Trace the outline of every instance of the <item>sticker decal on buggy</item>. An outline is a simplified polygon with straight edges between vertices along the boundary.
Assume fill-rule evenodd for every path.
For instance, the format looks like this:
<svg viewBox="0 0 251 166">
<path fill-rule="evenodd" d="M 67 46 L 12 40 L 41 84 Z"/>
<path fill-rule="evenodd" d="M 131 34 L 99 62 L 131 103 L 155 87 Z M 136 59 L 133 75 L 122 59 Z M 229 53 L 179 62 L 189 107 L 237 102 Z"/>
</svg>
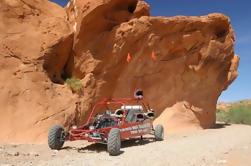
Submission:
<svg viewBox="0 0 251 166">
<path fill-rule="evenodd" d="M 130 127 L 120 129 L 121 132 L 125 132 L 130 131 L 131 134 L 143 133 L 148 131 L 149 129 L 150 127 L 151 129 L 151 123 L 144 123 L 146 124 L 137 125 Z"/>
</svg>

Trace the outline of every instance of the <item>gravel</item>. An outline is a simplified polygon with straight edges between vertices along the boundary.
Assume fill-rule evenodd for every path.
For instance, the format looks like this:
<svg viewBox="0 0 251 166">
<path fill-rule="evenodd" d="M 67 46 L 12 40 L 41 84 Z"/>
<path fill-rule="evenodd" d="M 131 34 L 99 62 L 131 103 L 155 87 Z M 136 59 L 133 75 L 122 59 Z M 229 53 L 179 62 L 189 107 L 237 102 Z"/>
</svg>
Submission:
<svg viewBox="0 0 251 166">
<path fill-rule="evenodd" d="M 0 166 L 5 165 L 23 165 L 27 166 L 32 165 L 38 165 L 45 166 L 50 165 L 57 166 L 68 165 L 75 166 L 110 165 L 120 165 L 127 166 L 136 165 L 153 166 L 151 165 L 162 166 L 224 166 L 231 165 L 232 159 L 239 156 L 246 153 L 251 152 L 251 126 L 239 125 L 232 125 L 217 129 L 198 130 L 184 134 L 167 135 L 164 141 L 156 142 L 149 135 L 143 140 L 133 140 L 122 142 L 122 153 L 118 156 L 110 156 L 106 151 L 106 146 L 98 144 L 91 144 L 84 141 L 68 142 L 65 144 L 63 149 L 59 151 L 53 151 L 49 149 L 47 145 L 0 145 Z M 243 161 L 244 165 L 250 166 L 251 165 L 250 161 Z M 243 156 L 241 159 L 246 160 Z"/>
</svg>

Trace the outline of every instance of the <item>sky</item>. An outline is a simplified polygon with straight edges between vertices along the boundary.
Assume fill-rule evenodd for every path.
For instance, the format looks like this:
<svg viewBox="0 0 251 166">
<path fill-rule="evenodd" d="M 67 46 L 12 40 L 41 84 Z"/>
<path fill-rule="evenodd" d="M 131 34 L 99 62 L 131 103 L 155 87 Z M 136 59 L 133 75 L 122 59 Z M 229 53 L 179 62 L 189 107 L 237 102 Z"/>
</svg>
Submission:
<svg viewBox="0 0 251 166">
<path fill-rule="evenodd" d="M 145 0 L 150 4 L 151 8 L 151 15 L 156 16 L 165 16 L 186 15 L 190 16 L 205 15 L 213 12 L 217 12 L 222 13 L 230 17 L 231 23 L 234 29 L 236 36 L 235 50 L 235 54 L 240 55 L 240 62 L 238 70 L 239 74 L 238 78 L 230 85 L 228 89 L 221 94 L 219 101 L 230 102 L 246 99 L 251 99 L 251 35 L 251 0 Z M 66 5 L 68 0 L 51 0 L 63 6 Z"/>
</svg>

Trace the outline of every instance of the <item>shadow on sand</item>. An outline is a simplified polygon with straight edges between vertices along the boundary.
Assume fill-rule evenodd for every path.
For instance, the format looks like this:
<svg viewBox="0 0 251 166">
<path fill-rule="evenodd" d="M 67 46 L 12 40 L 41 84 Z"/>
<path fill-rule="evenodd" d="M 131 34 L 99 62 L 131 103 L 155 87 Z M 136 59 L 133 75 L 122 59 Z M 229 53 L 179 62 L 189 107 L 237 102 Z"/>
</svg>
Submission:
<svg viewBox="0 0 251 166">
<path fill-rule="evenodd" d="M 95 144 L 91 144 L 84 147 L 79 148 L 75 147 L 67 146 L 63 147 L 62 150 L 75 150 L 80 153 L 97 153 L 105 151 L 107 151 L 107 146 L 106 144 L 94 143 Z M 135 139 L 125 140 L 121 142 L 121 148 L 123 148 L 135 146 L 139 146 L 151 143 L 155 141 L 153 138 L 144 138 L 142 139 Z M 120 154 L 125 153 L 122 150 Z"/>
<path fill-rule="evenodd" d="M 212 127 L 209 129 L 216 129 L 225 128 L 226 126 L 230 126 L 231 124 L 223 122 L 216 122 L 216 124 Z"/>
</svg>

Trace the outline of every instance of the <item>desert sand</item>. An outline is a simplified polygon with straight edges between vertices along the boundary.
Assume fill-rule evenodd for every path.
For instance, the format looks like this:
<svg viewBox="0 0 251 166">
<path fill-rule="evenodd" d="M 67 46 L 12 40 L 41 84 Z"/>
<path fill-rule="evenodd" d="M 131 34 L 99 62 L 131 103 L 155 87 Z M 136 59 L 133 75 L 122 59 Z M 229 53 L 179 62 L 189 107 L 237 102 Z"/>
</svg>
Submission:
<svg viewBox="0 0 251 166">
<path fill-rule="evenodd" d="M 26 166 L 33 165 L 44 166 L 48 165 L 59 166 L 65 165 L 78 166 L 120 165 L 127 166 L 135 165 L 150 166 L 154 165 L 159 166 L 185 166 L 250 166 L 251 160 L 250 156 L 251 148 L 251 126 L 241 125 L 216 125 L 220 128 L 201 130 L 179 134 L 172 134 L 166 133 L 165 139 L 164 141 L 156 142 L 152 139 L 152 136 L 147 136 L 142 140 L 132 140 L 123 142 L 120 156 L 110 156 L 106 151 L 106 146 L 101 144 L 91 144 L 84 141 L 70 142 L 66 142 L 63 149 L 59 151 L 50 150 L 46 144 L 35 145 L 33 144 L 7 145 L 0 145 L 0 165 L 3 166 L 11 165 L 20 166 L 24 165 Z"/>
</svg>

